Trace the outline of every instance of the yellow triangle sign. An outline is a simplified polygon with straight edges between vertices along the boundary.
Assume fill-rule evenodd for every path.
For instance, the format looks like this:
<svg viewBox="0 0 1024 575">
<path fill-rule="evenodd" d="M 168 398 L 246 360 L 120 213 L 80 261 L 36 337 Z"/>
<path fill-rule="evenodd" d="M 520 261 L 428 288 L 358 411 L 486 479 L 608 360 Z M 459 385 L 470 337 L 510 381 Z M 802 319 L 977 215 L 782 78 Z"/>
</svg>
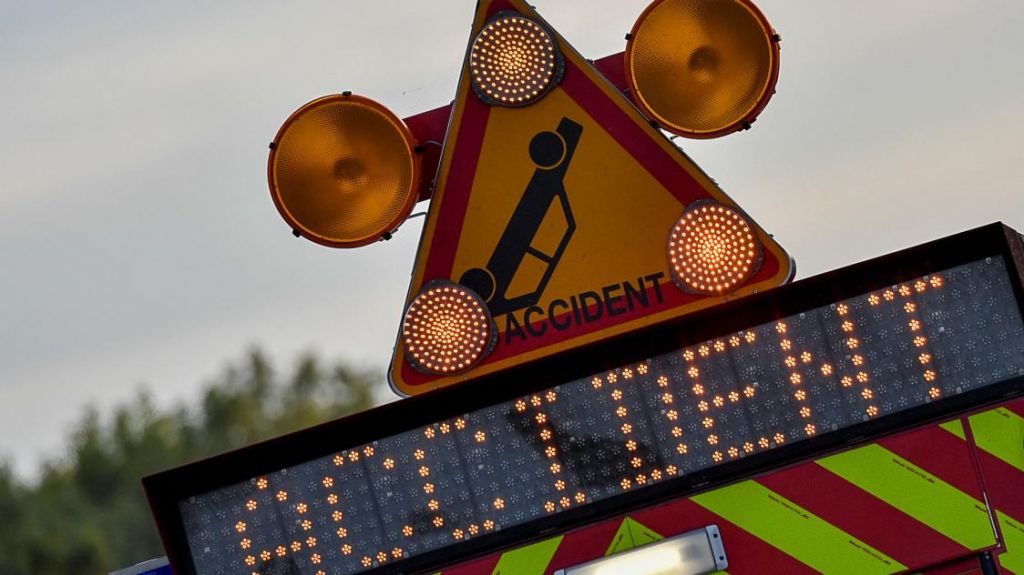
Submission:
<svg viewBox="0 0 1024 575">
<path fill-rule="evenodd" d="M 714 305 L 731 298 L 781 285 L 792 278 L 794 267 L 789 255 L 749 217 L 745 217 L 760 248 L 759 265 L 739 288 L 725 296 L 700 295 L 673 283 L 666 247 L 671 230 L 686 208 L 699 201 L 743 211 L 695 164 L 656 129 L 632 104 L 527 5 L 520 0 L 479 0 L 470 44 L 491 19 L 513 13 L 543 26 L 562 54 L 564 64 L 558 83 L 534 103 L 519 107 L 490 105 L 473 90 L 468 61 L 464 63 L 433 194 L 407 298 L 409 304 L 430 281 L 447 280 L 469 287 L 485 299 L 498 332 L 494 351 L 473 368 L 458 375 L 428 375 L 410 366 L 399 334 L 389 374 L 391 385 L 401 395 L 417 394 L 510 367 Z"/>
</svg>

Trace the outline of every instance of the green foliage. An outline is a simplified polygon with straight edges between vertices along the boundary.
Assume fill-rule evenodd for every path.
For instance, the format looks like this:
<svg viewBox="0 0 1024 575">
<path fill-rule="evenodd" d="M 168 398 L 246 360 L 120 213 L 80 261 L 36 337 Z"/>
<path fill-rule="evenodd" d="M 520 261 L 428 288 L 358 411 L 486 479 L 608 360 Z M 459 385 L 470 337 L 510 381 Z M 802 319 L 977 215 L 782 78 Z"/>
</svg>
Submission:
<svg viewBox="0 0 1024 575">
<path fill-rule="evenodd" d="M 268 360 L 258 351 L 251 351 L 241 365 L 231 365 L 219 380 L 206 386 L 196 406 L 160 410 L 146 393 L 140 393 L 131 403 L 117 407 L 108 418 L 93 409 L 87 412 L 71 436 L 67 460 L 45 465 L 36 484 L 20 483 L 8 465 L 0 464 L 0 575 L 63 575 L 69 573 L 103 573 L 164 554 L 150 515 L 140 481 L 142 476 L 371 407 L 380 377 L 342 365 L 325 366 L 313 355 L 302 356 L 292 374 L 278 378 Z"/>
</svg>

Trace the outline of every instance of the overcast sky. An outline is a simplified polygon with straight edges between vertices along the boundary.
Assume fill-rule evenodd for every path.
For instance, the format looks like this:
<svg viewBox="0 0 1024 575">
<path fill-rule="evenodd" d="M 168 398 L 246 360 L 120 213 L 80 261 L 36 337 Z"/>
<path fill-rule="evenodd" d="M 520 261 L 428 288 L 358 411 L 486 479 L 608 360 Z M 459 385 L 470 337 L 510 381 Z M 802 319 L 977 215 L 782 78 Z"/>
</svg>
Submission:
<svg viewBox="0 0 1024 575">
<path fill-rule="evenodd" d="M 187 398 L 252 344 L 259 344 L 285 365 L 306 349 L 384 369 L 392 349 L 423 218 L 412 220 L 389 242 L 341 252 L 293 238 L 271 203 L 265 182 L 267 144 L 289 112 L 317 96 L 349 90 L 372 97 L 405 116 L 444 104 L 452 99 L 475 3 L 471 0 L 398 0 L 299 2 L 61 2 L 14 0 L 0 3 L 0 297 L 0 451 L 27 477 L 43 458 L 57 456 L 68 431 L 87 404 L 106 407 L 128 399 L 144 385 L 164 403 Z M 682 147 L 797 259 L 800 278 L 997 220 L 1024 230 L 1024 112 L 1024 1 L 878 0 L 871 2 L 764 0 L 758 3 L 784 38 L 779 91 L 752 130 L 709 142 L 681 141 Z M 588 58 L 622 51 L 623 37 L 645 5 L 642 0 L 535 0 L 539 12 Z"/>
</svg>

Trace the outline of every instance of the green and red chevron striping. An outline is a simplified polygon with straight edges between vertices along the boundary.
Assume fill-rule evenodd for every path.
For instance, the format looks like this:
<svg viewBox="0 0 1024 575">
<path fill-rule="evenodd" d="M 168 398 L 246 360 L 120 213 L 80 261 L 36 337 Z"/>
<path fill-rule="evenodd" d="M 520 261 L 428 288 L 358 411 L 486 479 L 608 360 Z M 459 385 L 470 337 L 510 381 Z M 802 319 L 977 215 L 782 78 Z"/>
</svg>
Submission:
<svg viewBox="0 0 1024 575">
<path fill-rule="evenodd" d="M 1024 401 L 1019 400 L 970 417 L 969 420 L 974 442 L 979 448 L 977 452 L 987 492 L 996 513 L 1005 548 L 996 558 L 1004 572 L 1024 575 L 1024 483 Z M 967 438 L 944 426 L 951 436 Z"/>
<path fill-rule="evenodd" d="M 543 575 L 551 575 L 558 569 L 582 563 L 605 556 L 605 550 L 616 546 L 615 537 L 621 534 L 619 527 L 623 522 L 633 521 L 640 527 L 655 533 L 660 537 L 668 537 L 712 524 L 717 525 L 731 553 L 729 571 L 734 574 L 749 573 L 814 573 L 815 571 L 796 559 L 735 525 L 719 515 L 715 514 L 687 499 L 683 499 L 631 514 L 627 519 L 615 519 L 567 533 Z M 628 544 L 620 547 L 629 548 L 634 544 Z M 634 542 L 638 545 L 648 541 Z"/>
<path fill-rule="evenodd" d="M 623 520 L 617 518 L 566 533 L 564 538 L 543 573 L 549 575 L 558 569 L 578 564 L 605 556 L 606 551 L 613 542 Z"/>
<path fill-rule="evenodd" d="M 878 442 L 882 446 L 938 477 L 976 499 L 982 499 L 982 489 L 980 484 L 979 471 L 972 462 L 969 445 L 938 426 L 931 426 L 908 433 L 886 438 Z M 956 422 L 951 422 L 946 426 L 954 426 Z"/>
<path fill-rule="evenodd" d="M 646 526 L 666 536 L 674 535 L 715 523 L 719 527 L 729 560 L 729 572 L 735 575 L 747 573 L 784 573 L 798 575 L 804 573 L 815 573 L 816 571 L 795 558 L 722 517 L 688 499 L 684 499 L 631 514 L 634 519 Z"/>
<path fill-rule="evenodd" d="M 633 514 L 629 517 L 661 536 L 671 536 L 711 524 L 717 524 L 730 551 L 730 572 L 735 574 L 750 573 L 784 573 L 797 575 L 817 572 L 813 569 L 721 517 L 686 499 L 682 499 Z M 509 554 L 491 556 L 444 570 L 442 575 L 551 575 L 558 569 L 603 557 L 607 549 L 614 545 L 614 539 L 624 519 L 618 518 L 569 532 L 563 536 L 550 560 L 542 553 L 526 554 L 518 560 L 517 567 L 530 570 L 505 573 L 500 564 Z"/>
<path fill-rule="evenodd" d="M 1000 529 L 1006 549 L 997 559 L 1006 572 L 1024 575 L 1024 495 L 1024 473 L 1000 459 L 979 449 L 979 459 L 992 507 L 996 510 Z"/>
<path fill-rule="evenodd" d="M 746 481 L 692 497 L 694 501 L 817 571 L 825 573 L 856 573 L 860 575 L 887 574 L 905 570 L 906 566 L 780 495 L 771 491 L 755 481 Z M 734 552 L 729 550 L 727 539 L 723 537 L 731 563 Z"/>
<path fill-rule="evenodd" d="M 969 549 L 818 465 L 807 463 L 759 478 L 759 483 L 792 501 L 830 523 L 899 561 L 911 569 L 959 558 L 971 553 Z"/>
<path fill-rule="evenodd" d="M 988 509 L 984 503 L 901 456 L 877 444 L 821 459 L 816 462 L 909 515 L 973 550 L 989 549 L 997 544 Z"/>
<path fill-rule="evenodd" d="M 1024 498 L 1020 494 L 1024 492 L 1024 401 L 1018 400 L 969 417 L 972 439 L 977 448 L 975 452 L 979 464 L 984 488 L 997 517 L 1005 549 L 997 558 L 1006 572 L 1024 575 Z M 926 445 L 906 445 L 897 439 L 888 439 L 881 442 L 894 451 L 913 461 L 928 471 L 942 477 L 951 484 L 966 491 L 970 491 L 974 482 L 965 469 L 952 466 L 940 455 L 949 451 L 968 448 L 967 435 L 959 421 L 922 430 L 930 438 Z"/>
<path fill-rule="evenodd" d="M 987 491 L 994 507 L 1000 511 L 1020 521 L 1024 521 L 1024 473 L 999 459 L 983 451 L 979 451 L 979 457 Z"/>
</svg>

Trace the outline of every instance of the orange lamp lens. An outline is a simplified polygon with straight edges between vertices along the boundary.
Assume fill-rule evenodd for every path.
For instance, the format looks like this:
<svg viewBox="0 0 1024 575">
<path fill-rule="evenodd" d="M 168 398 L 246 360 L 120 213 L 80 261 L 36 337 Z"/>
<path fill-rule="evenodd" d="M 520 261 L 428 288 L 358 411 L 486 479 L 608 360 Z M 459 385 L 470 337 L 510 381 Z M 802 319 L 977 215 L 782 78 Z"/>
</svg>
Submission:
<svg viewBox="0 0 1024 575">
<path fill-rule="evenodd" d="M 671 273 L 677 286 L 689 293 L 717 295 L 731 292 L 741 286 L 757 271 L 761 263 L 761 247 L 751 225 L 742 214 L 731 208 L 710 200 L 702 200 L 689 204 L 670 232 L 667 250 Z"/>
<path fill-rule="evenodd" d="M 488 309 L 483 301 L 475 292 L 455 283 L 443 280 L 437 280 L 427 284 L 406 311 L 402 329 L 402 337 L 406 359 L 412 367 L 421 372 L 434 375 L 453 374 L 468 370 L 489 354 L 496 343 L 497 333 Z"/>
<path fill-rule="evenodd" d="M 524 106 L 539 100 L 560 81 L 563 70 L 562 56 L 551 34 L 539 24 L 518 14 L 501 12 L 486 23 L 473 42 L 469 56 L 469 63 L 471 84 L 478 97 L 487 104 L 513 107 Z"/>
<path fill-rule="evenodd" d="M 779 68 L 779 51 L 777 38 L 762 13 L 748 0 L 654 0 L 639 17 L 632 30 L 625 54 L 625 68 L 634 98 L 643 111 L 663 128 L 679 135 L 696 138 L 718 137 L 749 126 L 773 95 Z"/>
<path fill-rule="evenodd" d="M 416 144 L 410 131 L 400 119 L 380 104 L 366 98 L 347 94 L 322 97 L 303 106 L 289 117 L 275 138 L 269 158 L 268 177 L 272 197 L 281 215 L 297 233 L 315 242 L 332 247 L 357 247 L 376 241 L 398 227 L 410 213 L 416 200 L 420 174 L 419 156 L 414 151 Z"/>
</svg>

